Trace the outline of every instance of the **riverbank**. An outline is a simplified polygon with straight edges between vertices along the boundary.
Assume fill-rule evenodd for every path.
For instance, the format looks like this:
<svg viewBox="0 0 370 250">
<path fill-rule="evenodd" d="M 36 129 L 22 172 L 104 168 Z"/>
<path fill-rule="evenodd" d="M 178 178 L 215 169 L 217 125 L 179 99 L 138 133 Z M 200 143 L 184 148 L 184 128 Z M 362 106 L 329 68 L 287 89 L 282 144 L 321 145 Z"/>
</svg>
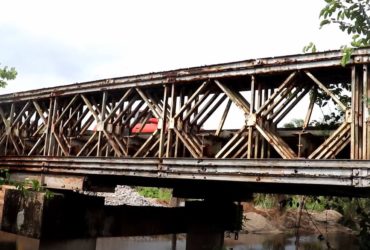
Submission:
<svg viewBox="0 0 370 250">
<path fill-rule="evenodd" d="M 299 216 L 299 209 L 288 208 L 290 209 L 279 210 L 278 208 L 270 209 L 263 208 L 256 206 L 252 203 L 244 202 L 243 205 L 243 220 L 241 233 L 264 234 L 295 234 L 297 231 Z M 349 228 L 342 225 L 341 222 L 343 215 L 334 210 L 325 210 L 321 212 L 309 211 L 304 209 L 302 212 L 299 225 L 299 233 L 303 235 L 311 235 L 344 234 L 349 234 L 354 235 L 357 233 Z M 170 205 L 158 199 L 152 198 L 144 197 L 137 192 L 134 188 L 127 186 L 117 186 L 114 193 L 94 193 L 89 195 L 95 195 L 105 197 L 105 205 L 119 205 L 148 206 L 168 206 Z"/>
<path fill-rule="evenodd" d="M 263 234 L 280 234 L 278 233 L 294 234 L 299 226 L 299 234 L 312 234 L 321 235 L 337 233 L 356 234 L 353 230 L 340 224 L 343 217 L 340 213 L 334 210 L 325 210 L 321 212 L 318 212 L 303 210 L 300 218 L 300 222 L 298 224 L 299 218 L 299 209 L 287 209 L 282 211 L 278 209 L 267 209 L 255 207 L 250 203 L 243 203 L 243 227 L 242 232 L 246 233 Z"/>
</svg>

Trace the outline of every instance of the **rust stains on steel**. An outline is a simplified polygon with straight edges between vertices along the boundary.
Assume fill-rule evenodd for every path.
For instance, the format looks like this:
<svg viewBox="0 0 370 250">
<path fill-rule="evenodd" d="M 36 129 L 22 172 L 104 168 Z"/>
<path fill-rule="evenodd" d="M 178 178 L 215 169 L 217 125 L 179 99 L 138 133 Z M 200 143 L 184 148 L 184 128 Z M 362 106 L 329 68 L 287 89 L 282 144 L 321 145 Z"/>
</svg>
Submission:
<svg viewBox="0 0 370 250">
<path fill-rule="evenodd" d="M 370 166 L 366 161 L 336 160 L 299 160 L 260 159 L 256 160 L 242 159 L 228 159 L 224 160 L 218 159 L 165 159 L 161 161 L 157 159 L 137 159 L 123 158 L 119 159 L 99 158 L 31 157 L 6 157 L 1 164 L 1 168 L 10 168 L 12 172 L 21 171 L 30 174 L 46 173 L 49 185 L 60 185 L 60 181 L 54 177 L 60 175 L 62 179 L 67 180 L 65 185 L 71 186 L 81 183 L 75 187 L 81 188 L 82 184 L 78 176 L 85 176 L 104 175 L 146 177 L 164 179 L 188 179 L 245 182 L 255 183 L 259 182 L 277 184 L 285 183 L 289 184 L 351 186 L 359 188 L 370 188 Z M 67 175 L 76 176 L 67 179 Z"/>
<path fill-rule="evenodd" d="M 81 178 L 88 175 L 127 176 L 137 176 L 154 178 L 212 180 L 259 183 L 286 183 L 369 187 L 370 162 L 361 160 L 370 160 L 370 131 L 369 104 L 364 96 L 369 96 L 370 90 L 369 80 L 370 48 L 362 48 L 354 51 L 351 63 L 345 67 L 340 66 L 341 52 L 337 51 L 252 60 L 127 77 L 116 78 L 18 93 L 0 96 L 0 167 L 10 167 L 12 171 L 51 175 L 75 175 L 80 177 L 70 182 L 65 178 L 65 184 L 82 187 Z M 338 123 L 329 130 L 323 130 L 318 127 L 310 127 L 314 99 L 306 110 L 302 110 L 301 100 L 314 91 L 321 91 L 343 111 Z M 304 116 L 303 126 L 295 133 L 281 128 L 281 123 L 293 109 L 299 107 Z M 343 102 L 329 86 L 342 83 L 351 85 L 351 103 Z M 244 119 L 232 130 L 225 127 L 233 109 L 238 109 Z M 214 129 L 206 128 L 207 122 L 216 125 Z M 50 183 L 58 183 L 59 179 L 48 178 Z"/>
<path fill-rule="evenodd" d="M 72 95 L 78 93 L 83 93 L 100 91 L 104 89 L 108 90 L 134 87 L 158 85 L 170 83 L 186 82 L 216 78 L 230 77 L 260 74 L 267 74 L 287 71 L 326 67 L 340 66 L 341 51 L 329 51 L 310 54 L 305 54 L 266 58 L 249 60 L 237 62 L 198 67 L 154 73 L 100 80 L 61 86 L 28 91 L 4 95 L 0 96 L 0 103 L 33 99 L 47 98 L 57 96 Z M 370 62 L 370 48 L 355 49 L 350 65 Z"/>
</svg>

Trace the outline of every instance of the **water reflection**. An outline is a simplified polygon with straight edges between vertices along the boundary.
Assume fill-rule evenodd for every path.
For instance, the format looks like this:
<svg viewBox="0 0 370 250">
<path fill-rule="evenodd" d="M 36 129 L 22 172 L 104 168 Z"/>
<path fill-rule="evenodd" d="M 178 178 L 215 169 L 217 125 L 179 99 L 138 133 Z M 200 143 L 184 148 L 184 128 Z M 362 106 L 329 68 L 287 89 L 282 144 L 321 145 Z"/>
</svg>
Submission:
<svg viewBox="0 0 370 250">
<path fill-rule="evenodd" d="M 229 239 L 225 239 L 225 243 L 226 249 L 239 250 L 296 250 L 296 237 L 284 234 L 274 234 L 270 235 L 266 234 L 241 234 L 238 241 L 236 241 Z M 309 250 L 324 250 L 328 249 L 327 243 L 328 241 L 332 249 L 340 250 L 354 250 L 359 249 L 355 236 L 349 234 L 341 233 L 327 235 L 327 241 L 320 241 L 317 237 L 317 235 L 309 235 L 300 237 L 300 249 Z"/>
<path fill-rule="evenodd" d="M 43 240 L 41 241 L 14 235 L 3 232 L 0 232 L 0 250 L 91 250 L 126 250 L 130 249 L 139 250 L 172 250 L 171 243 L 172 236 L 170 235 L 143 237 L 122 237 L 106 238 L 53 241 Z M 296 250 L 295 237 L 283 234 L 274 235 L 240 234 L 238 241 L 231 238 L 225 238 L 224 250 Z M 348 234 L 339 233 L 328 235 L 327 238 L 332 248 L 339 250 L 358 249 L 355 237 Z M 300 249 L 313 250 L 321 250 L 328 249 L 325 241 L 318 240 L 316 235 L 311 235 L 307 236 L 301 236 L 300 241 Z M 177 245 L 176 250 L 186 250 L 186 235 L 182 234 L 177 236 Z"/>
<path fill-rule="evenodd" d="M 150 250 L 148 249 L 155 250 L 159 249 L 168 250 L 172 250 L 171 245 L 171 236 L 161 236 L 159 237 L 134 237 L 116 238 L 112 238 L 98 239 L 97 244 L 97 250 L 107 249 L 112 250 L 129 250 L 127 249 Z M 185 236 L 180 236 L 177 241 L 177 245 L 176 250 L 186 250 L 185 241 Z"/>
<path fill-rule="evenodd" d="M 0 231 L 0 250 L 38 250 L 39 248 L 39 241 L 35 239 L 32 239 L 21 236 L 16 235 L 3 232 Z"/>
</svg>

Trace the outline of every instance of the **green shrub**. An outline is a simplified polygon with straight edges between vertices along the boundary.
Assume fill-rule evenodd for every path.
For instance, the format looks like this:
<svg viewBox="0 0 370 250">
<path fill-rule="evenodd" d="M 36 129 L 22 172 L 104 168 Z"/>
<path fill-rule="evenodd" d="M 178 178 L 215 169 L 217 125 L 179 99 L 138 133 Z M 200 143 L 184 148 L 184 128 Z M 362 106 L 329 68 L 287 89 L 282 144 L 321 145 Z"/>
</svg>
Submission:
<svg viewBox="0 0 370 250">
<path fill-rule="evenodd" d="M 141 195 L 145 197 L 152 198 L 154 198 L 165 201 L 170 201 L 172 197 L 172 190 L 170 189 L 165 188 L 147 187 L 136 187 L 136 191 Z"/>
</svg>

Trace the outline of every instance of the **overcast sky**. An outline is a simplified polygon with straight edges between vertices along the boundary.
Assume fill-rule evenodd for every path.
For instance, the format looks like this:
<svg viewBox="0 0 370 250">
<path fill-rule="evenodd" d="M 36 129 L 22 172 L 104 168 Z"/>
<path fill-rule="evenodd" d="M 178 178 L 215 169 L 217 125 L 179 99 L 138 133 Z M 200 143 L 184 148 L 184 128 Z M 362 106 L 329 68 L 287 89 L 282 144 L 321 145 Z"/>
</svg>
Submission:
<svg viewBox="0 0 370 250">
<path fill-rule="evenodd" d="M 319 29 L 318 13 L 325 3 L 324 0 L 313 0 L 217 1 L 213 0 L 205 1 L 160 1 L 66 1 L 5 1 L 0 0 L 1 7 L 0 22 L 0 61 L 2 65 L 15 66 L 19 74 L 16 80 L 10 82 L 7 88 L 0 90 L 0 94 L 18 91 L 105 78 L 219 63 L 256 58 L 302 53 L 302 47 L 311 41 L 315 42 L 320 50 L 336 49 L 347 41 L 345 35 L 333 28 Z"/>
</svg>

